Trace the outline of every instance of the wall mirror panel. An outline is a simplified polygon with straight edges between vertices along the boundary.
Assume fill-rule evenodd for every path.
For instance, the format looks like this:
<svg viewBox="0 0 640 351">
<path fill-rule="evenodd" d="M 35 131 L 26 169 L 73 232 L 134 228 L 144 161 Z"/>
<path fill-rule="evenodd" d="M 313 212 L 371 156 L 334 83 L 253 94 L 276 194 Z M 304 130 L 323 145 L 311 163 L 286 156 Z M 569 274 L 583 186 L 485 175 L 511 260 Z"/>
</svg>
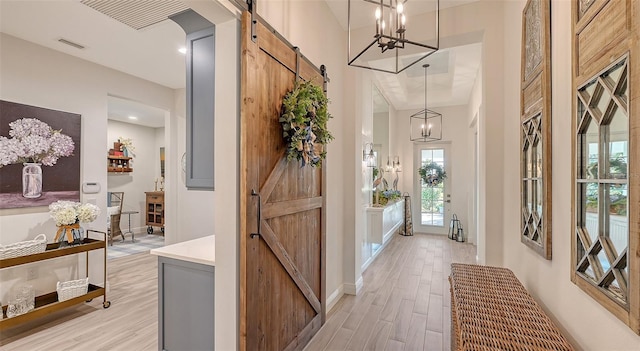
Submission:
<svg viewBox="0 0 640 351">
<path fill-rule="evenodd" d="M 552 255 L 551 244 L 551 94 L 550 57 L 550 0 L 529 0 L 523 11 L 522 20 L 523 26 L 521 86 L 520 136 L 521 148 L 521 241 L 545 258 L 550 260 Z"/>
<path fill-rule="evenodd" d="M 627 325 L 636 333 L 640 334 L 640 214 L 640 121 L 638 117 L 640 106 L 640 45 L 638 38 L 640 27 L 640 0 L 573 0 L 573 84 L 572 137 L 573 183 L 571 280 L 582 290 Z"/>
<path fill-rule="evenodd" d="M 387 163 L 391 164 L 389 138 L 389 104 L 378 88 L 374 84 L 372 91 L 373 119 L 373 147 L 376 158 L 376 166 L 373 171 L 373 178 L 374 182 L 382 176 L 382 179 L 376 189 L 383 190 L 384 184 L 389 184 L 391 180 L 390 172 L 387 168 Z"/>
</svg>

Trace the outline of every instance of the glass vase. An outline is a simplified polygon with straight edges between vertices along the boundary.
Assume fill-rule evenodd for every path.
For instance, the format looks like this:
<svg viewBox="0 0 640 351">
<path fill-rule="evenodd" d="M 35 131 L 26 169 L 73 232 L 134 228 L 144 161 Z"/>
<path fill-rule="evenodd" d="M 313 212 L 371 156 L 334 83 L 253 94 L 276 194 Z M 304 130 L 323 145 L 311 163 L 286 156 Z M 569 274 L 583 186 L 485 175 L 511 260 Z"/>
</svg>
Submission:
<svg viewBox="0 0 640 351">
<path fill-rule="evenodd" d="M 67 239 L 66 232 L 61 235 L 58 239 L 59 245 L 59 247 L 63 247 L 77 245 L 82 244 L 84 235 L 84 230 L 81 226 L 77 229 L 71 229 L 72 233 L 73 241 L 68 243 Z"/>
<path fill-rule="evenodd" d="M 42 169 L 40 163 L 23 163 L 22 179 L 23 191 L 23 197 L 28 198 L 37 198 L 41 197 L 42 193 Z"/>
</svg>

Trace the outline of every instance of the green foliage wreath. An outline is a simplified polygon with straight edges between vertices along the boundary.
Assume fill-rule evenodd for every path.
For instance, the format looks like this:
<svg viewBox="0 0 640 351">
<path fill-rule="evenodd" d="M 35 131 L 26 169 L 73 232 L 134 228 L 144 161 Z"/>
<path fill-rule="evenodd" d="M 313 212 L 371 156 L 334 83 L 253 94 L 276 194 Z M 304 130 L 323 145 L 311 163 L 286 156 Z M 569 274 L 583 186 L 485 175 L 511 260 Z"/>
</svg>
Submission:
<svg viewBox="0 0 640 351">
<path fill-rule="evenodd" d="M 432 162 L 428 162 L 418 169 L 418 172 L 421 178 L 424 183 L 431 187 L 436 186 L 445 180 L 447 176 L 446 173 L 438 163 Z"/>
<path fill-rule="evenodd" d="M 313 167 L 320 166 L 322 161 L 327 156 L 324 146 L 334 138 L 327 128 L 327 122 L 332 116 L 328 113 L 327 106 L 329 101 L 320 87 L 315 85 L 310 81 L 296 82 L 294 89 L 284 96 L 282 106 L 282 112 L 279 120 L 282 126 L 284 140 L 287 145 L 287 160 L 297 159 L 302 161 L 302 167 L 308 164 Z M 322 147 L 316 149 L 318 144 Z"/>
</svg>

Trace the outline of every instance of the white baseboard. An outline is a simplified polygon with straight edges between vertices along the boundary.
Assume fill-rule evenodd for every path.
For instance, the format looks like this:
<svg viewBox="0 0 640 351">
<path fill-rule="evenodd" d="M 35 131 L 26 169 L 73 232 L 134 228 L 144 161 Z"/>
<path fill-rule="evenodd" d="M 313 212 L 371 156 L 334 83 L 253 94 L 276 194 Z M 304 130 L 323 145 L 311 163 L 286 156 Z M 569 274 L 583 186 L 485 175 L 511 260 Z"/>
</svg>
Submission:
<svg viewBox="0 0 640 351">
<path fill-rule="evenodd" d="M 326 304 L 327 304 L 326 309 L 326 313 L 328 314 L 333 308 L 344 294 L 344 285 L 340 285 L 327 299 Z"/>
<path fill-rule="evenodd" d="M 356 284 L 345 283 L 344 286 L 344 293 L 347 294 L 353 295 L 357 295 L 359 291 L 361 291 L 363 284 L 363 279 L 361 275 L 356 283 Z"/>
</svg>

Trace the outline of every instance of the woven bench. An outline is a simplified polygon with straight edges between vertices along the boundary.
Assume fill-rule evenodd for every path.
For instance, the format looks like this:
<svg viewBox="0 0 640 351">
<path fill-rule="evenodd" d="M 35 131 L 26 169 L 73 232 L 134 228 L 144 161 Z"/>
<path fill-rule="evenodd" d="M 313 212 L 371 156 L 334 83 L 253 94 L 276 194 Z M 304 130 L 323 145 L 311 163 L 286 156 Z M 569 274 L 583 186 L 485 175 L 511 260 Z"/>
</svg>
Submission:
<svg viewBox="0 0 640 351">
<path fill-rule="evenodd" d="M 504 268 L 462 264 L 452 264 L 449 280 L 451 288 L 451 349 L 455 351 L 470 351 L 547 350 L 560 351 L 573 349 L 553 323 L 510 270 Z"/>
</svg>

